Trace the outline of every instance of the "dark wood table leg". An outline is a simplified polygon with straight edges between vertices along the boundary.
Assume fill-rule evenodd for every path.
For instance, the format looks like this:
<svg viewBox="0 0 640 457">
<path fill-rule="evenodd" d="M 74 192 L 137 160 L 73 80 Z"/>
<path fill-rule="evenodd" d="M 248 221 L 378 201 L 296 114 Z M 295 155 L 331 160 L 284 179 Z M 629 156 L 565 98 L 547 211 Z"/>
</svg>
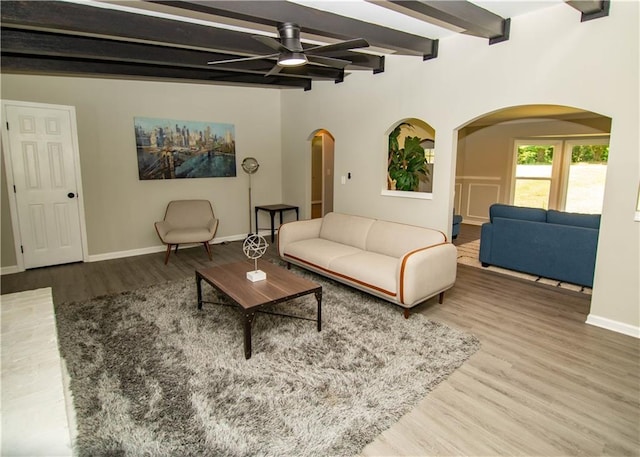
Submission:
<svg viewBox="0 0 640 457">
<path fill-rule="evenodd" d="M 196 271 L 196 277 L 197 297 L 197 307 L 200 311 L 201 310 L 203 305 L 202 300 L 202 288 L 201 286 L 202 278 Z"/>
<path fill-rule="evenodd" d="M 322 290 L 320 290 L 314 293 L 317 301 L 317 329 L 319 333 L 321 330 L 321 310 L 322 294 Z"/>
<path fill-rule="evenodd" d="M 245 359 L 250 359 L 252 354 L 251 333 L 252 322 L 253 322 L 255 316 L 255 312 L 245 312 L 243 316 L 244 321 L 243 325 L 244 329 L 244 345 Z"/>
<path fill-rule="evenodd" d="M 271 227 L 271 241 L 273 244 L 274 240 L 274 234 L 275 226 L 274 228 L 275 211 L 269 211 L 270 215 Z"/>
</svg>

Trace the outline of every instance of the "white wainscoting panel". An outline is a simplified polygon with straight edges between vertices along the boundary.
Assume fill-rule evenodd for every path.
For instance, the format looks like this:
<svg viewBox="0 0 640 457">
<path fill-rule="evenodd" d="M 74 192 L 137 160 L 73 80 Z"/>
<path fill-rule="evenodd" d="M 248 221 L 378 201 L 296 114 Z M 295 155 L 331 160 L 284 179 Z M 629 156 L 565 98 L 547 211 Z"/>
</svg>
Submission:
<svg viewBox="0 0 640 457">
<path fill-rule="evenodd" d="M 494 203 L 499 201 L 501 186 L 500 184 L 469 183 L 468 187 L 467 204 L 467 217 L 488 220 L 488 208 Z"/>
</svg>

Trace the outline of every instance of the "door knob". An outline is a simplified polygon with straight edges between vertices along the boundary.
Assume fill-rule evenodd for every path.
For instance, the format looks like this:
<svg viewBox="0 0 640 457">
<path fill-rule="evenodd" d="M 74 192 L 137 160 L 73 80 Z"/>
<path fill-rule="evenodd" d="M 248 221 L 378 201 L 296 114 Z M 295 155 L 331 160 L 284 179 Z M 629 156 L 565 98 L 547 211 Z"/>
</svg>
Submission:
<svg viewBox="0 0 640 457">
<path fill-rule="evenodd" d="M 67 195 L 70 199 L 75 197 L 76 195 L 75 193 L 71 192 L 70 191 Z"/>
</svg>

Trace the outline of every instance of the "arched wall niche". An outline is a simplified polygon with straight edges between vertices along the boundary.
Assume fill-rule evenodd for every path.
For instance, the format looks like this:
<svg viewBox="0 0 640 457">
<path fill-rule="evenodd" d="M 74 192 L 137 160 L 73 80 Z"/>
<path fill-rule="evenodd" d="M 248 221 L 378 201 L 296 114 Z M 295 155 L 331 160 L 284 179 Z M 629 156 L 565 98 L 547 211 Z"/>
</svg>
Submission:
<svg viewBox="0 0 640 457">
<path fill-rule="evenodd" d="M 432 192 L 433 185 L 435 154 L 435 129 L 428 123 L 420 118 L 403 118 L 391 125 L 385 133 L 384 174 L 383 195 L 417 198 L 429 198 Z M 422 173 L 409 165 L 409 170 L 400 163 L 407 164 L 404 153 L 413 158 L 424 157 L 424 163 L 419 165 L 425 173 Z M 413 170 L 416 178 L 412 178 L 414 185 L 406 184 L 402 175 L 409 173 Z M 421 146 L 416 149 L 415 144 Z M 408 138 L 411 143 L 407 143 Z"/>
</svg>

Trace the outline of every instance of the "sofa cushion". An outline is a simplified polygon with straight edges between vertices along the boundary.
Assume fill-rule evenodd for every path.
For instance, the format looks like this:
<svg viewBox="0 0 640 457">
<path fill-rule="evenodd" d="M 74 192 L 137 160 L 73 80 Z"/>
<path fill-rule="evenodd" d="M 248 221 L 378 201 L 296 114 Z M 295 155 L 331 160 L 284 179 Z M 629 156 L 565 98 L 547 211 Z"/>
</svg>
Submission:
<svg viewBox="0 0 640 457">
<path fill-rule="evenodd" d="M 212 237 L 211 231 L 206 228 L 185 228 L 183 229 L 173 229 L 166 233 L 163 238 L 164 243 L 171 244 L 182 244 L 211 241 Z"/>
<path fill-rule="evenodd" d="M 341 276 L 347 280 L 364 284 L 381 292 L 392 297 L 396 295 L 397 291 L 398 265 L 398 259 L 396 258 L 372 252 L 364 251 L 335 258 L 330 262 L 329 267 L 330 271 Z"/>
<path fill-rule="evenodd" d="M 320 238 L 332 241 L 364 250 L 368 232 L 375 219 L 368 218 L 357 216 L 331 212 L 324 216 L 320 233 Z"/>
<path fill-rule="evenodd" d="M 514 219 L 537 222 L 547 222 L 547 211 L 543 209 L 537 208 L 522 207 L 500 204 L 493 204 L 490 208 L 490 218 L 491 222 L 494 222 L 494 218 L 501 218 Z"/>
<path fill-rule="evenodd" d="M 597 244 L 598 231 L 589 228 L 547 223 L 534 223 L 526 221 L 497 218 L 490 229 L 492 239 L 489 259 L 481 251 L 481 261 L 502 267 L 581 285 L 592 286 Z M 481 248 L 486 239 L 481 238 Z M 486 233 L 483 226 L 483 238 Z"/>
<path fill-rule="evenodd" d="M 366 245 L 366 250 L 380 254 L 393 257 L 397 259 L 414 250 L 442 243 L 446 241 L 446 237 L 443 233 L 436 230 L 420 227 L 385 221 L 377 220 L 371 227 L 368 233 Z"/>
<path fill-rule="evenodd" d="M 554 210 L 547 210 L 547 222 L 555 224 L 581 227 L 599 229 L 601 216 L 598 214 L 587 214 L 563 212 Z"/>
<path fill-rule="evenodd" d="M 287 245 L 284 250 L 285 257 L 288 256 L 310 263 L 319 267 L 327 269 L 333 260 L 340 257 L 349 256 L 361 252 L 360 249 L 320 238 L 314 238 L 293 242 Z"/>
</svg>

